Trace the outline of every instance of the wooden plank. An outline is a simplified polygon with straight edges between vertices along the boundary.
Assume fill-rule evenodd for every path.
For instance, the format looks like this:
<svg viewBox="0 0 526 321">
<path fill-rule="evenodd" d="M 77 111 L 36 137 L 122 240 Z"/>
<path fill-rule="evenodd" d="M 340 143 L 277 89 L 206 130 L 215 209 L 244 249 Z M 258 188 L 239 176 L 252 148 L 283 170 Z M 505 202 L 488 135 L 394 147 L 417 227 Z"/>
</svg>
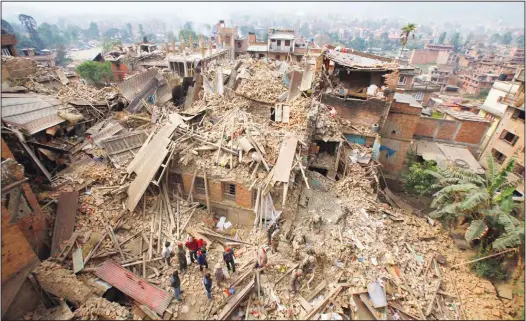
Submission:
<svg viewBox="0 0 526 321">
<path fill-rule="evenodd" d="M 112 228 L 111 228 L 108 224 L 107 229 L 109 233 L 110 237 L 112 240 L 116 248 L 119 252 L 123 260 L 125 260 L 125 257 L 118 241 L 114 233 Z"/>
<path fill-rule="evenodd" d="M 227 320 L 232 312 L 241 302 L 244 298 L 253 288 L 255 284 L 255 283 L 254 279 L 246 286 L 240 291 L 238 292 L 232 297 L 231 298 L 227 304 L 218 315 L 217 319 L 220 320 Z"/>
<path fill-rule="evenodd" d="M 276 164 L 274 168 L 274 172 L 273 179 L 275 181 L 288 182 L 290 178 L 290 173 L 294 159 L 296 151 L 296 147 L 298 142 L 297 138 L 293 136 L 289 136 L 288 138 L 284 139 L 283 143 L 282 143 Z"/>
<path fill-rule="evenodd" d="M 298 264 L 296 264 L 289 269 L 283 276 L 274 283 L 274 287 L 275 286 L 284 278 L 288 275 L 295 269 L 299 266 L 299 262 Z"/>
<path fill-rule="evenodd" d="M 208 214 L 211 214 L 210 201 L 208 187 L 207 177 L 206 170 L 204 172 L 204 180 L 205 190 L 206 198 L 207 210 Z"/>
<path fill-rule="evenodd" d="M 312 307 L 307 300 L 305 300 L 300 294 L 298 297 L 298 301 L 303 308 L 304 308 L 306 312 L 309 312 L 312 308 Z"/>
<path fill-rule="evenodd" d="M 324 279 L 314 290 L 307 295 L 305 297 L 306 300 L 310 302 L 311 301 L 327 286 L 327 283 Z"/>
<path fill-rule="evenodd" d="M 282 123 L 289 123 L 290 121 L 290 105 L 284 104 L 283 106 Z"/>
<path fill-rule="evenodd" d="M 304 319 L 309 320 L 313 318 L 316 314 L 322 311 L 327 304 L 332 298 L 340 293 L 343 288 L 343 286 L 342 285 L 338 285 L 321 303 L 320 305 L 315 308 L 312 309 Z"/>
<path fill-rule="evenodd" d="M 189 192 L 188 199 L 187 197 L 187 202 L 190 202 L 191 199 L 193 199 L 194 185 L 196 178 L 198 169 L 196 168 L 193 175 L 191 186 Z M 183 229 L 184 231 L 184 228 Z"/>
<path fill-rule="evenodd" d="M 84 264 L 82 256 L 82 248 L 76 248 L 78 249 L 74 251 L 72 255 L 73 267 L 74 272 L 75 274 L 77 273 L 84 268 Z"/>
<path fill-rule="evenodd" d="M 360 299 L 368 309 L 373 315 L 376 320 L 379 320 L 378 315 L 380 312 L 369 304 L 369 300 L 370 300 L 369 296 L 366 294 L 360 294 L 359 297 Z"/>
<path fill-rule="evenodd" d="M 60 245 L 65 241 L 69 240 L 73 233 L 75 222 L 79 194 L 76 190 L 72 192 L 64 192 L 60 193 L 54 227 L 52 242 L 51 252 L 50 254 L 52 257 L 59 253 Z"/>
</svg>

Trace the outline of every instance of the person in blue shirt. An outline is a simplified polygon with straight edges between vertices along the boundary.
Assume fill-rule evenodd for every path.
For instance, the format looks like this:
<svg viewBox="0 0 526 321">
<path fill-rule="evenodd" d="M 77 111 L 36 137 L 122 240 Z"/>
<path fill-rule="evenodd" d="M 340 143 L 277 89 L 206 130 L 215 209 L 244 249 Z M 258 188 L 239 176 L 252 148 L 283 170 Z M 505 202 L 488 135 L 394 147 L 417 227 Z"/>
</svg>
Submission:
<svg viewBox="0 0 526 321">
<path fill-rule="evenodd" d="M 202 253 L 201 251 L 197 251 L 197 263 L 199 264 L 199 268 L 202 273 L 203 269 L 203 265 L 206 269 L 208 269 L 208 265 L 206 257 L 206 253 Z"/>
<path fill-rule="evenodd" d="M 207 296 L 207 297 L 210 301 L 212 298 L 212 281 L 210 273 L 206 273 L 203 279 L 203 284 L 205 288 Z"/>
</svg>

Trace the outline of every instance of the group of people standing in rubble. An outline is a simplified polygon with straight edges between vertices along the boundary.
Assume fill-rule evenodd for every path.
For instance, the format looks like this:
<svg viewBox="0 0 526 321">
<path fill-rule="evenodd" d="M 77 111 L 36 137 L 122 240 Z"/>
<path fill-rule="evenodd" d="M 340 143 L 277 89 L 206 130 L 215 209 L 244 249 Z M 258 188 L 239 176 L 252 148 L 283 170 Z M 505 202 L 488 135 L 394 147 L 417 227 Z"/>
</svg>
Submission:
<svg viewBox="0 0 526 321">
<path fill-rule="evenodd" d="M 171 267 L 171 261 L 175 255 L 179 266 L 179 270 L 175 270 L 170 277 L 171 285 L 174 289 L 174 293 L 176 301 L 181 301 L 181 295 L 183 292 L 181 289 L 181 282 L 179 274 L 184 272 L 188 269 L 187 252 L 188 249 L 190 260 L 190 265 L 196 263 L 203 276 L 202 282 L 208 299 L 212 301 L 212 276 L 208 269 L 209 269 L 207 257 L 207 242 L 202 239 L 196 239 L 190 236 L 185 243 L 178 242 L 177 247 L 177 253 L 171 248 L 171 243 L 167 241 L 164 246 L 162 252 L 163 261 Z M 272 222 L 267 229 L 267 243 L 269 246 L 263 246 L 257 249 L 257 256 L 255 268 L 262 273 L 268 262 L 267 253 L 267 248 L 269 247 L 273 254 L 277 252 L 280 238 L 280 230 L 277 222 Z M 234 252 L 232 248 L 226 247 L 223 253 L 223 261 L 227 268 L 229 273 L 235 273 L 236 269 Z M 220 288 L 223 282 L 226 282 L 227 277 L 225 274 L 221 263 L 216 263 L 213 276 Z M 303 272 L 299 271 L 294 273 L 291 283 L 291 290 L 296 294 L 299 289 L 299 280 Z"/>
</svg>

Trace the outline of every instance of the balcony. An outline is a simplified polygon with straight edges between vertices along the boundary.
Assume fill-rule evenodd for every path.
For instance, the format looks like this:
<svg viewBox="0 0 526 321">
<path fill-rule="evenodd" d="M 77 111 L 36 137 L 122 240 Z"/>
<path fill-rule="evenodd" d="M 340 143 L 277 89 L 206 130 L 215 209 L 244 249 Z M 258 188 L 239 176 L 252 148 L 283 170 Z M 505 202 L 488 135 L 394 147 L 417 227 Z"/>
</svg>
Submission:
<svg viewBox="0 0 526 321">
<path fill-rule="evenodd" d="M 277 52 L 292 53 L 294 48 L 291 46 L 285 46 L 283 45 L 279 46 L 275 44 L 271 44 L 269 47 L 269 51 L 272 52 Z"/>
</svg>

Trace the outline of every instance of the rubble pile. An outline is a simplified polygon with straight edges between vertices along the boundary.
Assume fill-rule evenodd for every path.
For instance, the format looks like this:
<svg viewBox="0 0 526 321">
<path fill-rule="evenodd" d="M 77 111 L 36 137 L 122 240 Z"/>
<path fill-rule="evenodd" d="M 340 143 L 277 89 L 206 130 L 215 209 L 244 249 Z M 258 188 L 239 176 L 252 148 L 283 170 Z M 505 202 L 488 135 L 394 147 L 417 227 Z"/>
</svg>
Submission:
<svg viewBox="0 0 526 321">
<path fill-rule="evenodd" d="M 130 313 L 127 307 L 125 307 L 118 304 L 119 303 L 111 302 L 103 298 L 98 297 L 89 299 L 84 305 L 75 310 L 75 317 L 81 320 L 127 320 Z"/>
<path fill-rule="evenodd" d="M 259 60 L 254 63 L 248 68 L 246 70 L 250 76 L 242 80 L 236 91 L 245 96 L 254 99 L 271 103 L 276 102 L 281 95 L 288 89 L 283 80 L 283 74 L 275 67 L 269 64 Z"/>
</svg>

